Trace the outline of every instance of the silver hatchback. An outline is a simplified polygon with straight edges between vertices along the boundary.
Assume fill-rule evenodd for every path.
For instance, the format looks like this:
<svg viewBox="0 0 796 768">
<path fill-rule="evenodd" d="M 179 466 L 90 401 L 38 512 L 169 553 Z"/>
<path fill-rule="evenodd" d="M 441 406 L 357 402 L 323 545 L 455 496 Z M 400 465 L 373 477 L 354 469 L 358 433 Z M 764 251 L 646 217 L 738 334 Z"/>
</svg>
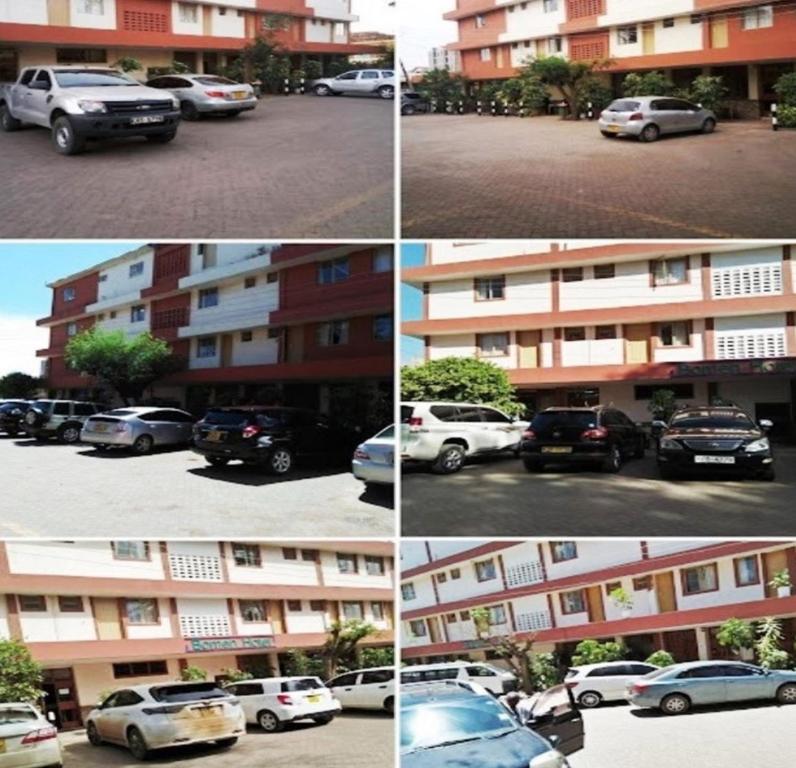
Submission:
<svg viewBox="0 0 796 768">
<path fill-rule="evenodd" d="M 138 454 L 148 454 L 155 446 L 188 445 L 192 442 L 193 426 L 196 420 L 191 414 L 178 409 L 150 407 L 129 407 L 109 411 L 90 417 L 84 424 L 81 435 L 81 440 L 103 450 L 113 447 L 122 447 L 131 449 Z"/>
<path fill-rule="evenodd" d="M 689 132 L 712 133 L 716 126 L 716 116 L 712 111 L 683 99 L 668 97 L 644 96 L 646 97 L 627 97 L 613 101 L 600 115 L 599 126 L 602 135 L 608 138 L 614 138 L 620 135 L 630 135 L 646 142 L 656 141 L 661 135 Z"/>
<path fill-rule="evenodd" d="M 197 120 L 204 114 L 222 114 L 233 117 L 244 111 L 254 110 L 257 105 L 257 98 L 251 85 L 238 83 L 222 76 L 196 74 L 161 75 L 148 81 L 146 85 L 151 88 L 167 90 L 179 100 L 183 118 L 187 120 Z"/>
</svg>

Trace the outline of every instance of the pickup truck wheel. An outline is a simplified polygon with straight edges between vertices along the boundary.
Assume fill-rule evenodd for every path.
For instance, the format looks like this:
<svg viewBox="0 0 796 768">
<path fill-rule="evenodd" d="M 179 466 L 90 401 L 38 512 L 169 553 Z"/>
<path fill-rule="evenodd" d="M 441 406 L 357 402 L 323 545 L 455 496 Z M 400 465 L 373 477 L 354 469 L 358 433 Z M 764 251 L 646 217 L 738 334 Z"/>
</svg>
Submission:
<svg viewBox="0 0 796 768">
<path fill-rule="evenodd" d="M 166 144 L 174 140 L 176 136 L 176 132 L 171 132 L 167 133 L 155 134 L 145 136 L 147 140 L 151 143 L 162 144 Z"/>
<path fill-rule="evenodd" d="M 81 153 L 85 147 L 85 139 L 76 133 L 67 115 L 62 115 L 55 120 L 52 129 L 52 139 L 55 150 L 60 154 L 65 155 L 75 155 Z"/>
<path fill-rule="evenodd" d="M 377 92 L 379 96 L 383 99 L 394 99 L 394 87 L 386 85 L 380 87 Z"/>
<path fill-rule="evenodd" d="M 20 121 L 13 117 L 9 109 L 8 105 L 4 104 L 0 106 L 0 126 L 4 132 L 11 132 L 19 130 L 22 125 Z"/>
<path fill-rule="evenodd" d="M 190 101 L 183 101 L 180 106 L 183 119 L 190 121 L 195 121 L 200 118 L 200 114 L 195 104 Z"/>
<path fill-rule="evenodd" d="M 466 455 L 465 449 L 460 444 L 444 445 L 437 458 L 432 465 L 432 471 L 436 474 L 452 474 L 460 471 L 464 463 Z"/>
</svg>

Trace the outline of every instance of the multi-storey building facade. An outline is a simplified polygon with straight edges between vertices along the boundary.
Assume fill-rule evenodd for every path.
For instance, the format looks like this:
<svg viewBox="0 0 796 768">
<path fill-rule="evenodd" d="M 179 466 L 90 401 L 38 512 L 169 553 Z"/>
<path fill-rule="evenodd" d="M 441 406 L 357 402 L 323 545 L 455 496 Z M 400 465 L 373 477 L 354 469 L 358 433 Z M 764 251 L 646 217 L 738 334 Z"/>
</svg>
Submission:
<svg viewBox="0 0 796 768">
<path fill-rule="evenodd" d="M 430 69 L 445 69 L 454 72 L 461 72 L 461 55 L 459 51 L 448 47 L 433 47 L 429 53 L 429 63 Z"/>
<path fill-rule="evenodd" d="M 658 0 L 646 3 L 632 0 L 457 0 L 456 8 L 444 16 L 459 23 L 459 41 L 448 47 L 461 52 L 464 75 L 473 80 L 489 80 L 511 77 L 527 59 L 544 55 L 561 55 L 574 60 L 607 62 L 603 70 L 613 74 L 616 87 L 626 72 L 657 69 L 665 72 L 678 85 L 686 86 L 699 74 L 721 75 L 739 107 L 746 102 L 750 109 L 764 107 L 774 99 L 773 85 L 781 74 L 793 71 L 796 58 L 796 8 L 791 0 L 762 3 L 755 0 Z"/>
<path fill-rule="evenodd" d="M 168 342 L 184 368 L 156 385 L 149 396 L 174 402 L 198 411 L 208 404 L 281 404 L 317 408 L 327 413 L 337 406 L 352 407 L 353 392 L 371 399 L 390 399 L 393 358 L 393 246 L 245 244 L 148 245 L 52 283 L 52 312 L 38 324 L 50 328 L 50 345 L 38 353 L 45 360 L 47 386 L 55 396 L 97 397 L 97 383 L 69 370 L 63 354 L 70 337 L 93 326 L 122 331 L 131 336 L 147 331 Z"/>
<path fill-rule="evenodd" d="M 654 650 L 667 650 L 679 661 L 728 658 L 728 650 L 717 643 L 717 628 L 730 617 L 752 621 L 773 616 L 783 620 L 783 649 L 792 650 L 796 631 L 796 596 L 781 597 L 768 583 L 775 572 L 796 569 L 796 546 L 791 542 L 700 540 L 696 541 L 670 540 L 558 541 L 449 541 L 403 542 L 401 551 L 402 655 L 405 662 L 493 658 L 489 638 L 511 635 L 524 639 L 533 637 L 536 652 L 557 652 L 565 665 L 577 643 L 585 639 L 621 640 L 634 658 L 644 659 Z M 470 614 L 476 608 L 489 610 L 490 632 L 478 632 Z M 616 605 L 609 595 L 620 587 L 631 597 L 632 607 Z"/>
<path fill-rule="evenodd" d="M 45 705 L 63 729 L 77 728 L 103 692 L 130 685 L 178 680 L 182 669 L 190 665 L 204 669 L 209 679 L 224 679 L 225 670 L 243 670 L 259 676 L 279 675 L 288 650 L 318 651 L 322 646 L 334 621 L 357 618 L 371 623 L 380 631 L 364 641 L 372 647 L 393 645 L 393 613 L 394 565 L 392 544 L 377 542 L 222 542 L 94 541 L 72 542 L 10 541 L 0 543 L 0 638 L 22 640 L 44 669 Z"/>
<path fill-rule="evenodd" d="M 424 319 L 404 323 L 403 332 L 424 339 L 426 360 L 454 356 L 476 356 L 505 368 L 521 399 L 534 411 L 550 406 L 612 404 L 639 421 L 650 420 L 649 403 L 656 389 L 673 389 L 680 404 L 736 403 L 757 417 L 775 421 L 775 435 L 793 435 L 796 417 L 796 272 L 789 243 L 621 243 L 572 248 L 544 241 L 503 242 L 467 244 L 435 243 L 428 248 L 426 265 L 403 271 L 404 279 L 424 291 Z"/>
<path fill-rule="evenodd" d="M 224 66 L 259 35 L 271 34 L 287 53 L 292 54 L 296 65 L 307 56 L 325 62 L 333 57 L 368 52 L 350 41 L 350 24 L 358 19 L 351 11 L 350 0 L 197 0 L 190 2 L 172 0 L 0 0 L 0 81 L 13 80 L 20 68 L 32 65 L 57 64 L 111 64 L 123 57 L 134 57 L 142 63 L 144 71 L 170 67 L 175 60 L 181 62 L 194 72 L 214 73 Z"/>
</svg>

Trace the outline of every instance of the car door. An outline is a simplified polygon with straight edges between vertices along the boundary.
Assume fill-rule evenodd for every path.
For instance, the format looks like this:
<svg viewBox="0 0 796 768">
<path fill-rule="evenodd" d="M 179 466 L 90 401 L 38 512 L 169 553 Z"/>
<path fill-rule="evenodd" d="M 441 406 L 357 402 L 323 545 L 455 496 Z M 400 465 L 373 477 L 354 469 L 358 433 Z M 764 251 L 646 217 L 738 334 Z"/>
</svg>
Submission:
<svg viewBox="0 0 796 768">
<path fill-rule="evenodd" d="M 160 440 L 162 444 L 176 445 L 187 442 L 190 438 L 192 427 L 185 414 L 175 410 L 167 409 L 158 412 L 160 433 Z"/>
<path fill-rule="evenodd" d="M 677 115 L 671 106 L 672 99 L 657 99 L 650 102 L 650 118 L 660 129 L 661 133 L 665 134 L 677 131 Z"/>
<path fill-rule="evenodd" d="M 615 410 L 605 411 L 605 415 L 610 416 L 610 429 L 615 435 L 620 442 L 622 454 L 626 457 L 632 455 L 635 449 L 633 442 L 634 438 L 634 424 L 622 413 Z"/>
<path fill-rule="evenodd" d="M 480 408 L 476 406 L 456 405 L 454 420 L 450 424 L 467 442 L 470 447 L 470 452 L 474 453 L 491 450 L 495 435 L 489 435 L 489 425 L 482 421 Z"/>
<path fill-rule="evenodd" d="M 534 702 L 531 712 L 531 718 L 527 724 L 529 728 L 552 743 L 557 750 L 567 756 L 584 748 L 584 728 L 583 719 L 570 690 L 564 685 L 558 685 L 541 693 Z"/>
<path fill-rule="evenodd" d="M 357 81 L 359 85 L 358 90 L 366 93 L 375 91 L 381 84 L 381 73 L 377 70 L 363 70 L 360 74 L 358 81 Z"/>
<path fill-rule="evenodd" d="M 359 72 L 355 71 L 344 73 L 336 77 L 333 82 L 333 90 L 342 93 L 348 93 L 355 92 L 358 88 L 358 78 Z"/>
<path fill-rule="evenodd" d="M 122 743 L 126 742 L 125 732 L 128 725 L 134 718 L 140 704 L 143 700 L 141 696 L 130 690 L 122 690 L 113 695 L 102 707 L 97 723 L 98 730 L 103 738 L 113 742 Z"/>
<path fill-rule="evenodd" d="M 28 114 L 28 119 L 39 124 L 47 124 L 48 120 L 47 116 L 49 112 L 49 102 L 51 101 L 52 79 L 50 74 L 47 70 L 41 69 L 36 74 L 30 84 L 29 92 L 26 97 L 25 108 Z"/>
<path fill-rule="evenodd" d="M 11 90 L 11 105 L 14 116 L 23 121 L 30 121 L 28 106 L 28 95 L 31 93 L 30 84 L 37 72 L 36 68 L 31 68 L 23 71 L 17 83 Z"/>
<path fill-rule="evenodd" d="M 257 723 L 257 715 L 263 705 L 263 696 L 264 692 L 262 683 L 255 683 L 243 682 L 228 686 L 224 689 L 238 699 L 244 712 L 247 722 L 252 723 Z"/>
<path fill-rule="evenodd" d="M 359 681 L 358 706 L 371 709 L 381 709 L 385 700 L 391 693 L 391 689 L 394 684 L 394 672 L 391 670 L 372 670 L 363 672 Z"/>
<path fill-rule="evenodd" d="M 683 100 L 673 100 L 678 104 L 679 126 L 681 130 L 698 130 L 702 128 L 703 115 L 700 107 L 690 102 Z"/>
<path fill-rule="evenodd" d="M 772 688 L 770 678 L 763 670 L 752 666 L 743 664 L 727 664 L 724 668 L 726 679 L 726 685 L 727 701 L 742 701 L 760 699 L 767 699 L 772 697 Z"/>
<path fill-rule="evenodd" d="M 337 700 L 341 703 L 343 707 L 354 707 L 358 706 L 356 703 L 358 695 L 357 684 L 359 673 L 347 673 L 332 679 L 327 685 L 330 689 Z"/>
<path fill-rule="evenodd" d="M 485 426 L 485 435 L 487 439 L 492 445 L 492 449 L 497 450 L 502 450 L 514 446 L 519 442 L 520 436 L 511 418 L 495 409 L 486 407 L 482 407 L 479 409 L 482 421 Z"/>
<path fill-rule="evenodd" d="M 694 705 L 711 704 L 719 704 L 727 701 L 727 684 L 724 666 L 711 664 L 703 667 L 695 667 L 680 673 L 676 681 L 676 690 L 687 695 Z"/>
</svg>

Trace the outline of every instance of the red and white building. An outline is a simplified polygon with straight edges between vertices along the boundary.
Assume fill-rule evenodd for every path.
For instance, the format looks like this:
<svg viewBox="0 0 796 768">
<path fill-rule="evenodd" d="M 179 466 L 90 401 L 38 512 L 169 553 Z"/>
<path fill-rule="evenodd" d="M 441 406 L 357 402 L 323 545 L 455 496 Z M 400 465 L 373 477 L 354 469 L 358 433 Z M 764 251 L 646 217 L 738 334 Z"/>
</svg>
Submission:
<svg viewBox="0 0 796 768">
<path fill-rule="evenodd" d="M 286 244 L 151 244 L 53 282 L 51 314 L 37 323 L 50 329 L 50 345 L 38 353 L 45 361 L 46 385 L 54 396 L 82 398 L 100 396 L 97 383 L 69 369 L 64 358 L 64 349 L 72 336 L 93 326 L 123 331 L 131 337 L 146 331 L 168 342 L 184 363 L 184 369 L 157 384 L 149 394 L 151 398 L 178 403 L 198 412 L 208 404 L 278 404 L 314 408 L 328 413 L 336 408 L 366 408 L 369 402 L 391 398 L 393 361 L 393 246 Z"/>
<path fill-rule="evenodd" d="M 350 41 L 350 25 L 359 18 L 351 12 L 351 0 L 194 0 L 188 3 L 177 0 L 0 0 L 0 82 L 16 79 L 17 70 L 26 66 L 57 64 L 110 64 L 124 57 L 134 57 L 143 64 L 142 77 L 149 69 L 168 68 L 175 60 L 183 63 L 194 73 L 215 73 L 258 37 L 270 32 L 298 67 L 304 58 L 313 58 L 324 63 L 333 58 L 364 52 L 363 47 Z"/>
<path fill-rule="evenodd" d="M 209 679 L 224 679 L 225 670 L 244 670 L 258 676 L 279 675 L 288 650 L 319 651 L 334 621 L 357 618 L 371 623 L 380 631 L 363 642 L 366 647 L 393 646 L 394 549 L 390 542 L 304 542 L 95 541 L 70 542 L 0 541 L 0 638 L 22 640 L 44 669 L 45 705 L 63 729 L 77 729 L 103 692 L 130 685 L 176 680 L 187 665 L 204 669 Z"/>
<path fill-rule="evenodd" d="M 746 106 L 750 112 L 775 100 L 773 86 L 781 74 L 794 71 L 796 56 L 796 4 L 791 0 L 775 0 L 765 3 L 749 0 L 577 0 L 456 0 L 456 8 L 444 16 L 458 23 L 458 42 L 447 47 L 461 52 L 463 74 L 470 80 L 493 80 L 511 77 L 528 58 L 555 54 L 579 61 L 608 61 L 605 71 L 612 74 L 616 88 L 628 71 L 662 70 L 679 86 L 687 86 L 699 74 L 722 75 L 738 108 Z"/>
<path fill-rule="evenodd" d="M 623 640 L 633 658 L 644 659 L 655 650 L 667 650 L 679 661 L 728 658 L 728 651 L 717 642 L 716 629 L 729 618 L 757 620 L 767 617 L 782 618 L 784 651 L 792 652 L 796 631 L 796 595 L 781 597 L 768 584 L 774 574 L 785 569 L 796 574 L 796 544 L 792 541 L 726 541 L 705 539 L 696 541 L 654 539 L 650 540 L 521 541 L 437 540 L 403 542 L 401 548 L 401 644 L 403 661 L 410 663 L 463 659 L 481 660 L 493 658 L 489 642 L 479 637 L 470 612 L 482 607 L 490 611 L 490 637 L 511 635 L 523 640 L 533 638 L 536 653 L 557 652 L 565 664 L 577 643 L 586 639 Z M 609 595 L 620 586 L 629 595 L 633 606 L 628 610 L 613 603 Z"/>
<path fill-rule="evenodd" d="M 469 244 L 436 242 L 428 246 L 426 265 L 403 270 L 402 279 L 424 291 L 423 319 L 404 322 L 403 333 L 424 339 L 426 360 L 455 356 L 482 358 L 505 369 L 520 398 L 534 411 L 553 406 L 614 405 L 638 421 L 650 421 L 649 402 L 657 388 L 673 390 L 680 405 L 701 405 L 723 401 L 743 406 L 756 419 L 771 418 L 777 437 L 796 435 L 796 271 L 790 243 L 768 241 L 739 244 L 726 242 L 569 244 L 544 241 L 496 241 Z"/>
</svg>

